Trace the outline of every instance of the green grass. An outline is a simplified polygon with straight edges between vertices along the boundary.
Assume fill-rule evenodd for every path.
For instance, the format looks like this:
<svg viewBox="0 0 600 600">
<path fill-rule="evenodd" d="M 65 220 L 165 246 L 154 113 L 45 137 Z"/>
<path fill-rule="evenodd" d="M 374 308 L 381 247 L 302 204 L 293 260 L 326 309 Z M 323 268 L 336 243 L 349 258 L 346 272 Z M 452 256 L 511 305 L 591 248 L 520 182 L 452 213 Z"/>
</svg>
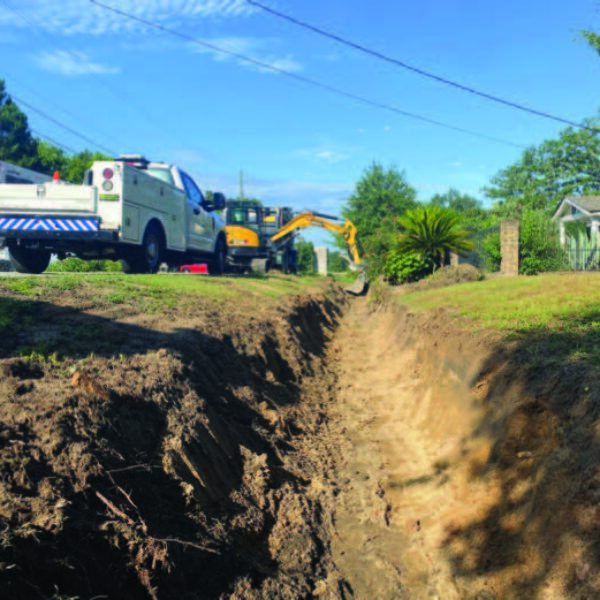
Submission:
<svg viewBox="0 0 600 600">
<path fill-rule="evenodd" d="M 496 278 L 484 281 L 419 292 L 409 293 L 398 296 L 398 301 L 418 312 L 435 310 L 442 307 L 448 311 L 450 317 L 460 317 L 465 326 L 478 330 L 489 330 L 499 332 L 509 340 L 527 341 L 540 352 L 552 352 L 573 358 L 585 357 L 600 365 L 600 274 L 550 274 L 527 278 Z"/>
<path fill-rule="evenodd" d="M 263 298 L 277 299 L 286 295 L 299 293 L 308 288 L 321 287 L 325 280 L 321 278 L 286 276 L 277 273 L 259 276 L 235 276 L 213 277 L 193 275 L 127 275 L 120 273 L 66 273 L 34 277 L 0 278 L 0 294 L 4 292 L 10 295 L 32 297 L 36 299 L 61 302 L 61 298 L 68 298 L 67 292 L 76 291 L 77 299 L 85 299 L 96 305 L 130 305 L 144 312 L 157 313 L 164 309 L 174 309 L 179 305 L 189 304 L 203 299 L 214 300 L 258 299 Z"/>
</svg>

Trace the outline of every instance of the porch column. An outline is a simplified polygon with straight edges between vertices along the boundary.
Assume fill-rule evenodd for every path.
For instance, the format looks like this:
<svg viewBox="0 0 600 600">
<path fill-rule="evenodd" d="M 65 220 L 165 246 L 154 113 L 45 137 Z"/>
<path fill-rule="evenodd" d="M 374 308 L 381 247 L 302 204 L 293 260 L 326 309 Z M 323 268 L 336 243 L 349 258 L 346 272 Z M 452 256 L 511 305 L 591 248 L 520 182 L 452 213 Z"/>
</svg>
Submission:
<svg viewBox="0 0 600 600">
<path fill-rule="evenodd" d="M 564 246 L 566 242 L 566 238 L 565 223 L 562 221 L 560 221 L 559 224 L 560 246 Z"/>
<path fill-rule="evenodd" d="M 599 237 L 598 239 L 599 234 L 599 230 L 600 224 L 599 222 L 595 220 L 591 220 L 590 223 L 590 235 L 593 248 L 594 247 L 598 245 Z"/>
</svg>

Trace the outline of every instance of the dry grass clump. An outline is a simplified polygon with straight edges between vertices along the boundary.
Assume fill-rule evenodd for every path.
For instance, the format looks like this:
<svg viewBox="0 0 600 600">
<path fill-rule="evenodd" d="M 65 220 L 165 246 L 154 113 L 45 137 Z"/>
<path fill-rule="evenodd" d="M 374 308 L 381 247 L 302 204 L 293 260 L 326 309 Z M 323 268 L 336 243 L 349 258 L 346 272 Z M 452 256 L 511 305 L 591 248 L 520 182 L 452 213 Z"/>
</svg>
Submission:
<svg viewBox="0 0 600 600">
<path fill-rule="evenodd" d="M 462 283 L 476 282 L 485 279 L 485 275 L 480 270 L 473 266 L 468 264 L 463 265 L 443 267 L 428 277 L 410 286 L 415 291 L 420 291 L 444 287 Z"/>
</svg>

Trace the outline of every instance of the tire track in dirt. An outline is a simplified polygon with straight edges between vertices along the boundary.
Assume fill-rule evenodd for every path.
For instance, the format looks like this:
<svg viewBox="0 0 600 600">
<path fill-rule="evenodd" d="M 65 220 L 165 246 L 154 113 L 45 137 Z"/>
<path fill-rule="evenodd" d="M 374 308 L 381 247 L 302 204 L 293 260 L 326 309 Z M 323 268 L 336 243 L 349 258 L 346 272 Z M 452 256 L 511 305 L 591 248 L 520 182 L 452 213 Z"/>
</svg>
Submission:
<svg viewBox="0 0 600 600">
<path fill-rule="evenodd" d="M 333 350 L 338 379 L 337 403 L 331 414 L 335 433 L 332 443 L 339 451 L 338 468 L 339 494 L 335 517 L 336 534 L 331 545 L 334 559 L 348 583 L 346 596 L 365 599 L 434 598 L 449 600 L 465 597 L 467 590 L 459 587 L 441 547 L 449 525 L 465 504 L 477 501 L 481 490 L 470 489 L 467 469 L 456 460 L 477 416 L 469 389 L 444 365 L 424 355 L 417 345 L 405 343 L 397 314 L 383 310 L 373 313 L 363 299 L 353 302 L 337 333 Z"/>
</svg>

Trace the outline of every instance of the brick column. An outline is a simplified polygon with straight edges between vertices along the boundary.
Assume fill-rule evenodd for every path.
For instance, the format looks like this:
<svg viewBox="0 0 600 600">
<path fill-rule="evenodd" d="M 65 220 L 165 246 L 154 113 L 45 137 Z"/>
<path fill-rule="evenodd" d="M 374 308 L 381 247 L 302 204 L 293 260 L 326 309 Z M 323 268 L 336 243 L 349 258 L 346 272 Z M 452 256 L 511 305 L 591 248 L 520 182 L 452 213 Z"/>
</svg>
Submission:
<svg viewBox="0 0 600 600">
<path fill-rule="evenodd" d="M 514 276 L 518 275 L 519 269 L 519 221 L 503 221 L 501 224 L 501 270 L 502 275 Z"/>
</svg>

